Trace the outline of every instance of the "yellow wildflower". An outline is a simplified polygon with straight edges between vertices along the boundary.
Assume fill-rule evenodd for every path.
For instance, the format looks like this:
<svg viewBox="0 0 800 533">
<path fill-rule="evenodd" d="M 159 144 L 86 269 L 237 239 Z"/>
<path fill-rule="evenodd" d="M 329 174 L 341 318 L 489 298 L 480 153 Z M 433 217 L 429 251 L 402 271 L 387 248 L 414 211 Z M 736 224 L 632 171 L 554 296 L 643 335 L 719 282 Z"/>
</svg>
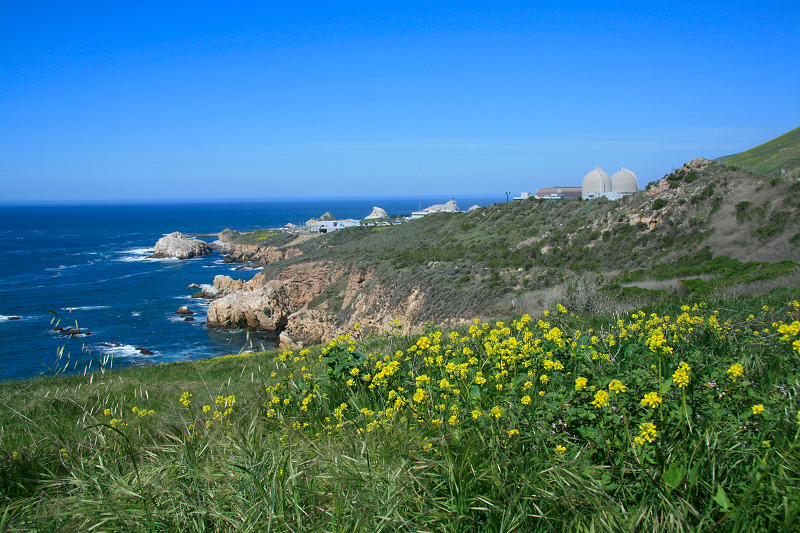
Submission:
<svg viewBox="0 0 800 533">
<path fill-rule="evenodd" d="M 422 403 L 426 397 L 426 393 L 424 389 L 418 388 L 413 396 L 413 401 L 416 403 Z"/>
<path fill-rule="evenodd" d="M 679 388 L 684 388 L 689 384 L 690 380 L 690 372 L 691 368 L 687 363 L 681 362 L 673 375 L 673 382 L 678 385 Z"/>
<path fill-rule="evenodd" d="M 503 412 L 502 408 L 498 406 L 494 406 L 490 411 L 491 415 L 495 417 L 495 418 L 499 418 L 502 416 Z"/>
<path fill-rule="evenodd" d="M 473 419 L 476 419 L 483 415 L 481 410 L 476 409 L 471 412 Z M 800 414 L 799 412 L 799 416 L 800 418 Z"/>
<path fill-rule="evenodd" d="M 582 377 L 578 377 L 575 381 L 575 390 L 578 391 L 584 390 L 586 387 L 588 382 L 587 378 Z"/>
<path fill-rule="evenodd" d="M 765 407 L 761 404 L 756 404 L 751 407 L 752 411 L 754 415 L 757 415 L 765 411 Z"/>
<path fill-rule="evenodd" d="M 563 455 L 567 450 L 567 448 L 565 446 L 558 444 L 555 449 L 556 454 L 561 455 Z"/>
<path fill-rule="evenodd" d="M 652 408 L 657 408 L 663 401 L 663 399 L 658 397 L 658 392 L 649 392 L 651 393 L 646 393 L 640 403 L 643 406 L 648 406 Z"/>
<path fill-rule="evenodd" d="M 529 405 L 531 402 L 532 401 L 530 396 L 526 395 L 521 398 L 521 403 L 524 405 Z"/>
<path fill-rule="evenodd" d="M 507 431 L 509 437 L 513 437 L 515 435 L 519 435 L 519 433 L 520 433 L 518 429 L 512 429 Z"/>
<path fill-rule="evenodd" d="M 736 378 L 744 377 L 744 370 L 741 364 L 738 363 L 733 365 L 727 370 L 727 373 L 735 382 Z"/>
<path fill-rule="evenodd" d="M 654 442 L 654 441 L 657 436 L 657 432 L 656 427 L 653 423 L 647 422 L 640 424 L 640 433 L 634 439 L 633 446 L 636 446 Z"/>
<path fill-rule="evenodd" d="M 191 399 L 192 395 L 190 392 L 183 392 L 180 398 L 179 397 L 179 402 L 183 404 L 184 406 L 189 407 L 191 403 Z"/>
<path fill-rule="evenodd" d="M 617 379 L 613 379 L 609 384 L 609 390 L 614 392 L 618 394 L 622 392 L 626 392 L 626 388 L 624 384 L 619 380 Z"/>
<path fill-rule="evenodd" d="M 763 440 L 761 444 L 763 448 L 770 448 L 771 446 L 771 441 L 767 440 Z"/>
<path fill-rule="evenodd" d="M 604 407 L 608 405 L 609 395 L 606 391 L 600 390 L 596 392 L 594 400 L 591 402 L 596 408 L 600 408 Z"/>
</svg>

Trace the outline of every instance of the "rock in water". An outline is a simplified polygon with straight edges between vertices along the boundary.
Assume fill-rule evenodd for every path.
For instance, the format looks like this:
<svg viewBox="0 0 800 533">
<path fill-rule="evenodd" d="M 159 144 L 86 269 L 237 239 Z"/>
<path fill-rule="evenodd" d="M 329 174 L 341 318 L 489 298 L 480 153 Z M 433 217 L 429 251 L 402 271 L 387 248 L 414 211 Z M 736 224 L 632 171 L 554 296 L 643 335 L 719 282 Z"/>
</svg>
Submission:
<svg viewBox="0 0 800 533">
<path fill-rule="evenodd" d="M 388 216 L 387 212 L 383 209 L 379 207 L 373 207 L 372 211 L 369 215 L 364 218 L 364 220 L 377 219 L 387 218 Z"/>
<path fill-rule="evenodd" d="M 204 255 L 211 253 L 211 248 L 209 244 L 201 240 L 184 237 L 180 232 L 174 232 L 159 239 L 155 246 L 153 258 L 171 258 L 186 259 Z"/>
<path fill-rule="evenodd" d="M 176 312 L 176 314 L 183 315 L 193 315 L 194 313 L 193 311 L 186 306 L 181 306 Z"/>
</svg>

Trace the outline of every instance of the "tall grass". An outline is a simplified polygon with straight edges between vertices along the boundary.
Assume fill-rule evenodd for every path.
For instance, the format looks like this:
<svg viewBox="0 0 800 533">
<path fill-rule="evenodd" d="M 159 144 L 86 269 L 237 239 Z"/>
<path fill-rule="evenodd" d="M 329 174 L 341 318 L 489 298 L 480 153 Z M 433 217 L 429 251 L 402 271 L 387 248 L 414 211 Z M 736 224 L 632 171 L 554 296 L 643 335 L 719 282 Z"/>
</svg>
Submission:
<svg viewBox="0 0 800 533">
<path fill-rule="evenodd" d="M 784 290 L 768 298 L 744 297 L 711 305 L 661 306 L 614 318 L 578 315 L 560 306 L 545 315 L 445 331 L 431 325 L 423 336 L 370 336 L 359 329 L 327 345 L 306 350 L 228 356 L 204 362 L 163 365 L 84 376 L 66 376 L 0 384 L 0 530 L 33 531 L 465 531 L 793 531 L 800 516 L 800 399 L 800 303 Z"/>
</svg>

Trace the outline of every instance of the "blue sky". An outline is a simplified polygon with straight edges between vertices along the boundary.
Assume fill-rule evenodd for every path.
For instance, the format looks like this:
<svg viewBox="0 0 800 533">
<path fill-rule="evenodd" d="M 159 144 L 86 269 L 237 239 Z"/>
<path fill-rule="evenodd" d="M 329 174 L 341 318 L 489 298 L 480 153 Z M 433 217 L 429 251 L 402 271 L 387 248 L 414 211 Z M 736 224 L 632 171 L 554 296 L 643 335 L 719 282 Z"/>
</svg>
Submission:
<svg viewBox="0 0 800 533">
<path fill-rule="evenodd" d="M 556 185 L 577 185 L 596 164 L 612 174 L 623 165 L 637 173 L 642 186 L 697 156 L 712 158 L 748 149 L 800 125 L 800 2 L 427 2 L 423 3 L 189 2 L 0 2 L 0 202 L 270 197 L 416 196 L 419 167 L 424 195 L 498 195 Z"/>
</svg>

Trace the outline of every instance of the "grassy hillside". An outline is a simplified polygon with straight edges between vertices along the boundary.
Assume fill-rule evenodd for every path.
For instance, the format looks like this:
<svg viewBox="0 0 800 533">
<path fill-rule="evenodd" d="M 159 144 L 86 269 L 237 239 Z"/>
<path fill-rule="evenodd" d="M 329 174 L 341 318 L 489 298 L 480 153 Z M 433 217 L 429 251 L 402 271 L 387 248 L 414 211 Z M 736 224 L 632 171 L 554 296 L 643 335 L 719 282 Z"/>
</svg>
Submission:
<svg viewBox="0 0 800 533">
<path fill-rule="evenodd" d="M 422 336 L 363 337 L 359 329 L 324 346 L 293 352 L 272 352 L 95 374 L 0 384 L 0 531 L 218 531 L 708 531 L 793 531 L 800 517 L 800 293 L 783 289 L 767 295 L 705 304 L 659 306 L 616 317 L 580 316 L 560 306 L 536 317 L 524 316 L 509 322 L 479 322 L 454 332 L 431 326 Z"/>
<path fill-rule="evenodd" d="M 324 260 L 375 273 L 381 283 L 401 295 L 417 287 L 429 296 L 419 319 L 441 321 L 451 317 L 512 315 L 518 305 L 545 305 L 549 292 L 563 292 L 580 282 L 619 302 L 632 294 L 634 301 L 662 296 L 667 292 L 687 292 L 703 298 L 708 291 L 732 289 L 793 274 L 800 259 L 800 183 L 790 178 L 774 184 L 767 178 L 703 160 L 675 171 L 638 194 L 614 202 L 603 199 L 587 201 L 524 200 L 493 205 L 467 213 L 430 215 L 398 226 L 349 228 L 308 240 L 298 246 L 304 254 L 266 266 L 267 278 L 296 262 Z M 345 284 L 332 284 L 325 296 L 340 303 Z M 277 235 L 273 245 L 285 245 L 286 240 Z M 628 274 L 636 270 L 636 279 Z"/>
<path fill-rule="evenodd" d="M 722 157 L 718 161 L 726 165 L 740 167 L 758 174 L 770 175 L 776 177 L 780 175 L 783 168 L 788 173 L 796 175 L 800 166 L 800 127 L 763 144 L 738 154 Z"/>
</svg>

